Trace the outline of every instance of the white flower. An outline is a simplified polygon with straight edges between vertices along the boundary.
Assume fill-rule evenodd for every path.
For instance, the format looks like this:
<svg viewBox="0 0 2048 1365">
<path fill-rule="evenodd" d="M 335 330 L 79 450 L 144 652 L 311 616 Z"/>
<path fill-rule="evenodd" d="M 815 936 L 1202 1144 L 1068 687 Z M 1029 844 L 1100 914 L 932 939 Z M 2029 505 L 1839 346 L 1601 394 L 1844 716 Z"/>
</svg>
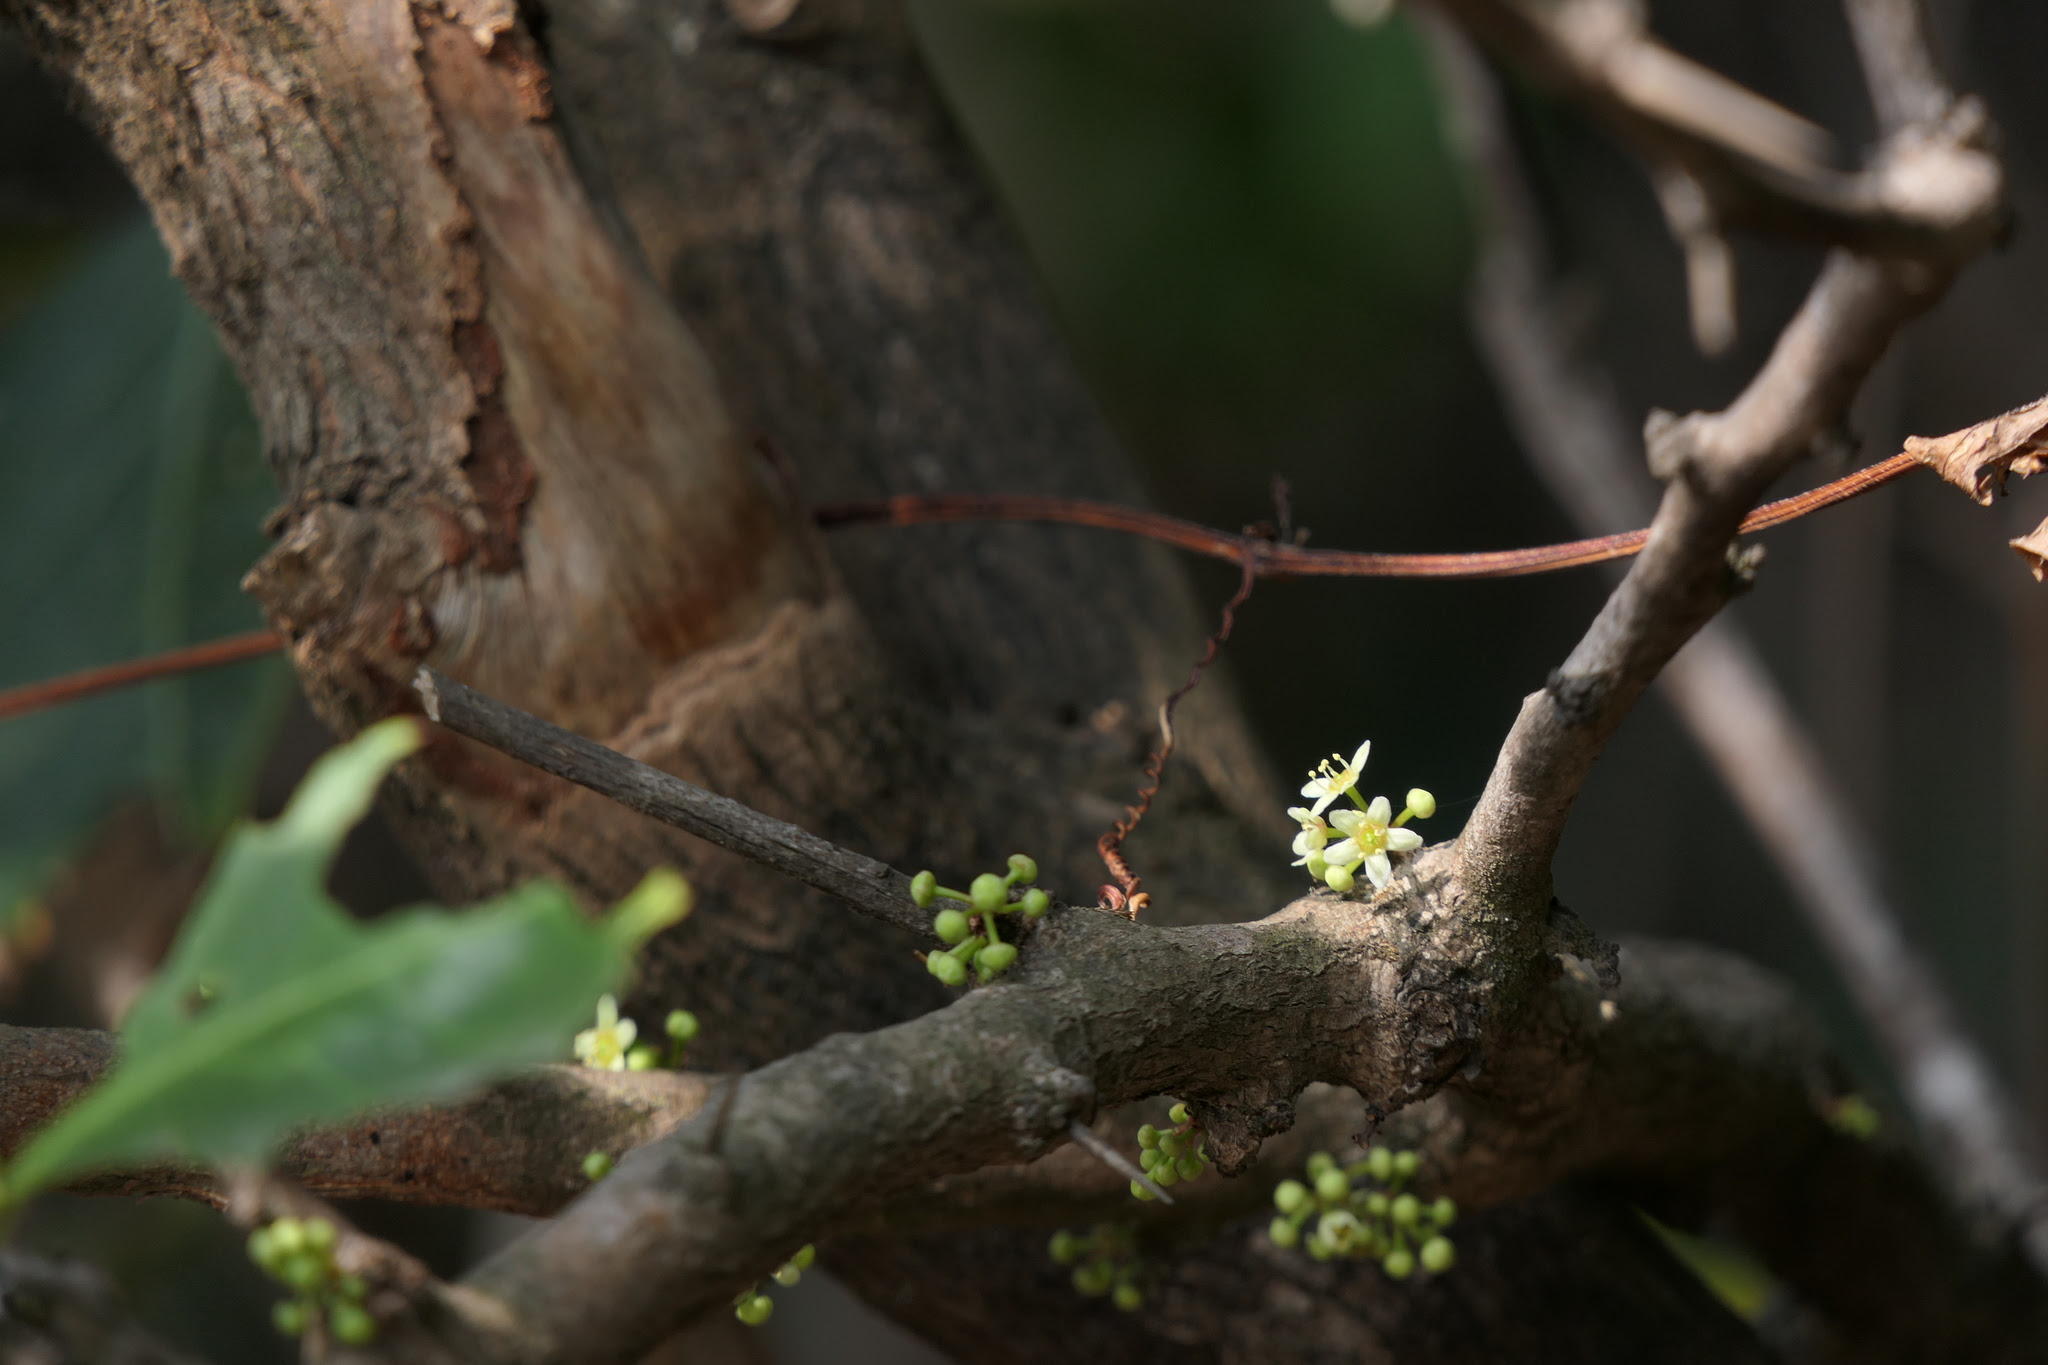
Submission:
<svg viewBox="0 0 2048 1365">
<path fill-rule="evenodd" d="M 1362 863 L 1375 888 L 1383 890 L 1391 878 L 1390 854 L 1410 852 L 1422 846 L 1423 838 L 1410 829 L 1391 827 L 1392 809 L 1387 797 L 1375 797 L 1365 811 L 1343 810 L 1332 813 L 1331 823 L 1347 837 L 1323 851 L 1329 865 L 1354 869 Z"/>
<path fill-rule="evenodd" d="M 1300 866 L 1307 865 L 1311 858 L 1319 854 L 1330 835 L 1331 827 L 1319 815 L 1303 807 L 1289 808 L 1288 814 L 1300 824 L 1301 828 L 1292 845 L 1293 849 L 1299 856 L 1293 865 Z"/>
<path fill-rule="evenodd" d="M 1342 766 L 1333 768 L 1331 760 L 1324 760 L 1301 789 L 1301 795 L 1312 799 L 1311 813 L 1320 816 L 1336 799 L 1356 786 L 1370 751 L 1370 740 L 1362 742 L 1348 764 L 1344 764 L 1342 754 L 1333 754 L 1332 759 Z"/>
<path fill-rule="evenodd" d="M 616 999 L 607 993 L 597 1002 L 597 1022 L 595 1027 L 578 1033 L 574 1041 L 575 1055 L 583 1065 L 596 1069 L 625 1070 L 627 1066 L 627 1055 L 637 1035 L 637 1026 L 632 1019 L 620 1019 Z"/>
</svg>

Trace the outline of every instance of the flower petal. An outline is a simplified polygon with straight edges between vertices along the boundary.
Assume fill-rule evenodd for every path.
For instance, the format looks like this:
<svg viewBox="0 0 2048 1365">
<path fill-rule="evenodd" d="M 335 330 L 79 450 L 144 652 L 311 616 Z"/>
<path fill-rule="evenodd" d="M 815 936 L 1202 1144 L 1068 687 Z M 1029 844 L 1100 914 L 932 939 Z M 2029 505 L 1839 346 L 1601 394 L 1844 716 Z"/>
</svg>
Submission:
<svg viewBox="0 0 2048 1365">
<path fill-rule="evenodd" d="M 1389 857 L 1384 853 L 1374 853 L 1364 859 L 1364 866 L 1368 876 L 1372 881 L 1376 889 L 1383 890 L 1391 879 L 1392 872 Z"/>
<path fill-rule="evenodd" d="M 1374 797 L 1367 809 L 1367 815 L 1373 823 L 1384 826 L 1390 823 L 1393 813 L 1389 799 L 1383 795 Z"/>
<path fill-rule="evenodd" d="M 1389 852 L 1405 853 L 1421 847 L 1424 841 L 1420 834 L 1412 830 L 1404 828 L 1390 828 L 1386 834 L 1386 846 Z"/>
<path fill-rule="evenodd" d="M 1367 823 L 1367 813 L 1354 809 L 1342 809 L 1332 813 L 1328 820 L 1330 824 L 1348 836 L 1356 836 Z"/>
<path fill-rule="evenodd" d="M 1362 742 L 1355 752 L 1348 766 L 1349 770 L 1355 774 L 1365 766 L 1371 749 L 1371 743 L 1369 739 Z"/>
</svg>

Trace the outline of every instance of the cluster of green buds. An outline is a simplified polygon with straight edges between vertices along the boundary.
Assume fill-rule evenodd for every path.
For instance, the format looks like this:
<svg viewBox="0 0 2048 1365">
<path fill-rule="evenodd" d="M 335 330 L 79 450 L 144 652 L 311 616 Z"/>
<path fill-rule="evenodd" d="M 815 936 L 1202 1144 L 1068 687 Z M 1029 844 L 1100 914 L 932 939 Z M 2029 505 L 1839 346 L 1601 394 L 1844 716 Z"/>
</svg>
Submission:
<svg viewBox="0 0 2048 1365">
<path fill-rule="evenodd" d="M 1037 863 L 1026 855 L 1016 854 L 1008 858 L 1008 875 L 986 873 L 976 876 L 965 893 L 938 885 L 933 871 L 921 871 L 912 879 L 911 896 L 920 909 L 929 909 L 940 899 L 965 903 L 967 911 L 950 905 L 935 914 L 932 931 L 949 948 L 924 956 L 929 972 L 947 986 L 959 987 L 968 983 L 970 965 L 983 985 L 1013 966 L 1018 954 L 1016 945 L 1002 940 L 997 920 L 1005 914 L 1018 914 L 1035 921 L 1051 909 L 1049 894 L 1033 885 L 1038 875 Z"/>
<path fill-rule="evenodd" d="M 1392 879 L 1392 855 L 1410 853 L 1424 845 L 1421 836 L 1405 828 L 1409 820 L 1433 816 L 1437 805 L 1433 794 L 1418 787 L 1407 792 L 1405 808 L 1396 816 L 1387 797 L 1379 796 L 1367 802 L 1356 789 L 1371 748 L 1369 741 L 1361 744 L 1348 762 L 1338 753 L 1320 764 L 1300 791 L 1313 802 L 1310 806 L 1289 808 L 1288 814 L 1301 827 L 1292 847 L 1299 856 L 1294 865 L 1306 867 L 1311 875 L 1339 893 L 1351 891 L 1362 868 L 1376 890 L 1384 889 Z M 1340 798 L 1349 802 L 1350 808 L 1330 809 Z"/>
<path fill-rule="evenodd" d="M 1303 1246 L 1314 1260 L 1341 1258 L 1378 1260 L 1390 1279 L 1405 1280 L 1419 1267 L 1432 1274 L 1444 1273 L 1455 1263 L 1455 1249 L 1443 1232 L 1456 1219 L 1456 1205 L 1446 1196 L 1427 1204 L 1402 1188 L 1420 1165 L 1416 1152 L 1369 1147 L 1364 1159 L 1346 1168 L 1322 1151 L 1311 1156 L 1307 1168 L 1309 1184 L 1289 1179 L 1276 1186 L 1273 1199 L 1279 1214 L 1269 1226 L 1269 1236 L 1277 1247 Z M 1304 1225 L 1315 1221 L 1304 1242 Z M 1353 1187 L 1360 1179 L 1368 1182 L 1363 1188 Z"/>
<path fill-rule="evenodd" d="M 338 1233 L 333 1223 L 323 1218 L 300 1219 L 284 1217 L 252 1232 L 246 1245 L 252 1260 L 264 1271 L 293 1291 L 293 1298 L 275 1304 L 272 1320 L 280 1333 L 300 1337 L 324 1319 L 328 1335 L 340 1345 L 364 1346 L 376 1338 L 375 1322 L 363 1303 L 368 1287 L 360 1277 L 340 1271 L 334 1256 Z"/>
<path fill-rule="evenodd" d="M 1085 1235 L 1063 1230 L 1053 1236 L 1047 1248 L 1052 1259 L 1061 1266 L 1073 1266 L 1071 1281 L 1078 1292 L 1089 1297 L 1108 1296 L 1117 1308 L 1130 1313 L 1142 1306 L 1144 1295 L 1137 1279 L 1141 1264 L 1137 1249 L 1135 1224 L 1107 1223 L 1098 1225 Z"/>
<path fill-rule="evenodd" d="M 663 1067 L 680 1068 L 688 1046 L 700 1033 L 700 1023 L 691 1011 L 680 1009 L 670 1011 L 663 1027 L 669 1043 L 666 1050 L 652 1043 L 636 1043 L 639 1028 L 633 1019 L 620 1017 L 616 998 L 607 993 L 598 1000 L 595 1027 L 579 1032 L 574 1039 L 574 1054 L 583 1065 L 595 1069 L 644 1071 Z"/>
<path fill-rule="evenodd" d="M 1210 1163 L 1203 1131 L 1191 1118 L 1186 1103 L 1176 1102 L 1169 1112 L 1170 1128 L 1161 1129 L 1149 1124 L 1141 1125 L 1137 1134 L 1140 1147 L 1139 1161 L 1148 1176 L 1161 1187 L 1198 1178 Z M 1133 1180 L 1130 1187 L 1134 1196 L 1142 1200 L 1152 1200 L 1157 1197 L 1141 1183 Z"/>
<path fill-rule="evenodd" d="M 733 1301 L 735 1318 L 747 1326 L 759 1326 L 767 1322 L 773 1312 L 774 1302 L 758 1283 L 737 1296 Z M 771 1274 L 774 1282 L 785 1287 L 795 1286 L 800 1280 L 802 1272 L 813 1264 L 816 1252 L 813 1244 L 806 1244 Z"/>
</svg>

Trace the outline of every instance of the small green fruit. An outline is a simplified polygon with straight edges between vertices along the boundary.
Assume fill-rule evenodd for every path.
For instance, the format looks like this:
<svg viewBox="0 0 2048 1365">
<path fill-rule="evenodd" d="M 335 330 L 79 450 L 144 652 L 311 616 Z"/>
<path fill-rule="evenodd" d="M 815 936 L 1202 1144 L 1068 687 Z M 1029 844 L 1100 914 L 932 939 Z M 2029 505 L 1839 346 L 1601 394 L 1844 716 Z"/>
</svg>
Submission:
<svg viewBox="0 0 2048 1365">
<path fill-rule="evenodd" d="M 1334 1159 L 1329 1153 L 1319 1151 L 1312 1154 L 1307 1161 L 1307 1173 L 1312 1181 L 1324 1171 L 1333 1168 L 1335 1164 Z"/>
<path fill-rule="evenodd" d="M 1274 1191 L 1273 1198 L 1275 1206 L 1284 1214 L 1293 1214 L 1301 1210 L 1309 1201 L 1311 1197 L 1307 1188 L 1299 1181 L 1289 1179 L 1281 1181 Z"/>
<path fill-rule="evenodd" d="M 1036 882 L 1038 875 L 1038 867 L 1035 861 L 1027 855 L 1013 854 L 1008 858 L 1008 866 L 1013 877 L 1019 882 L 1027 883 Z"/>
<path fill-rule="evenodd" d="M 1151 1201 L 1157 1198 L 1147 1186 L 1136 1180 L 1129 1182 L 1132 1195 L 1141 1201 Z"/>
<path fill-rule="evenodd" d="M 940 940 L 949 945 L 955 945 L 965 940 L 971 931 L 969 917 L 962 911 L 950 907 L 939 912 L 933 919 L 933 931 Z"/>
<path fill-rule="evenodd" d="M 1113 1295 L 1113 1303 L 1120 1310 L 1133 1313 L 1143 1305 L 1143 1292 L 1135 1284 L 1123 1283 L 1116 1286 Z"/>
<path fill-rule="evenodd" d="M 765 1323 L 773 1313 L 774 1301 L 764 1294 L 756 1293 L 740 1301 L 735 1308 L 735 1317 L 744 1324 L 750 1326 L 759 1326 Z"/>
<path fill-rule="evenodd" d="M 1291 1248 L 1297 1245 L 1300 1239 L 1300 1229 L 1298 1224 L 1285 1216 L 1274 1218 L 1269 1225 L 1269 1238 L 1276 1247 Z"/>
<path fill-rule="evenodd" d="M 1390 1209 L 1391 1220 L 1397 1225 L 1403 1227 L 1414 1227 L 1420 1218 L 1422 1209 L 1420 1201 L 1413 1195 L 1404 1193 L 1393 1199 Z"/>
<path fill-rule="evenodd" d="M 1455 1221 L 1457 1214 L 1457 1206 L 1451 1198 L 1444 1196 L 1435 1200 L 1429 1208 L 1430 1219 L 1441 1228 L 1447 1228 Z"/>
<path fill-rule="evenodd" d="M 270 1226 L 269 1231 L 275 1254 L 280 1257 L 288 1256 L 298 1252 L 306 1246 L 305 1226 L 296 1218 L 283 1217 L 275 1220 Z"/>
<path fill-rule="evenodd" d="M 701 1027 L 698 1018 L 690 1011 L 679 1008 L 668 1013 L 665 1023 L 665 1030 L 668 1037 L 678 1044 L 686 1044 L 692 1041 L 699 1035 Z"/>
<path fill-rule="evenodd" d="M 1195 1153 L 1189 1152 L 1180 1157 L 1177 1163 L 1178 1172 L 1182 1179 L 1191 1181 L 1199 1177 L 1204 1169 L 1203 1159 Z"/>
<path fill-rule="evenodd" d="M 928 971 L 942 983 L 950 987 L 958 987 L 966 984 L 968 977 L 968 969 L 958 958 L 948 953 L 933 953 L 927 959 Z"/>
<path fill-rule="evenodd" d="M 1438 1236 L 1425 1241 L 1420 1252 L 1420 1261 L 1423 1268 L 1432 1274 L 1442 1274 L 1455 1264 L 1455 1248 L 1449 1239 Z"/>
<path fill-rule="evenodd" d="M 937 885 L 935 874 L 928 869 L 914 875 L 911 885 L 911 895 L 914 903 L 920 908 L 929 908 L 936 898 Z"/>
<path fill-rule="evenodd" d="M 1322 1172 L 1315 1178 L 1315 1192 L 1319 1200 L 1328 1203 L 1335 1203 L 1346 1199 L 1350 1192 L 1350 1181 L 1343 1171 L 1333 1167 Z"/>
<path fill-rule="evenodd" d="M 1397 1246 L 1387 1254 L 1382 1263 L 1383 1271 L 1392 1279 L 1399 1281 L 1408 1278 L 1415 1269 L 1415 1255 L 1404 1247 Z"/>
<path fill-rule="evenodd" d="M 977 876 L 970 885 L 970 898 L 974 911 L 985 915 L 996 913 L 1007 903 L 1008 887 L 1002 878 L 993 874 L 985 873 Z"/>
<path fill-rule="evenodd" d="M 1113 1286 L 1115 1275 L 1114 1267 L 1107 1260 L 1099 1260 L 1076 1268 L 1071 1277 L 1075 1288 L 1085 1296 L 1098 1297 L 1109 1292 Z"/>
<path fill-rule="evenodd" d="M 976 964 L 986 978 L 1000 974 L 1014 964 L 1018 956 L 1018 950 L 1015 945 L 1005 942 L 999 942 L 988 945 L 975 955 Z"/>
<path fill-rule="evenodd" d="M 1391 1150 L 1381 1146 L 1374 1146 L 1367 1152 L 1367 1161 L 1369 1172 L 1374 1180 L 1384 1183 L 1392 1178 L 1394 1167 L 1394 1156 Z"/>
<path fill-rule="evenodd" d="M 302 1291 L 311 1291 L 320 1285 L 328 1275 L 329 1263 L 326 1258 L 306 1250 L 300 1250 L 284 1259 L 279 1278 L 294 1289 Z"/>
<path fill-rule="evenodd" d="M 1152 1177 L 1157 1184 L 1163 1187 L 1169 1187 L 1179 1182 L 1179 1175 L 1174 1163 L 1170 1161 L 1162 1161 L 1155 1166 L 1151 1173 Z"/>
<path fill-rule="evenodd" d="M 374 1319 L 361 1305 L 350 1302 L 339 1302 L 328 1305 L 328 1328 L 337 1342 L 349 1346 L 366 1346 L 376 1338 L 376 1327 Z"/>
<path fill-rule="evenodd" d="M 1033 888 L 1025 893 L 1021 901 L 1023 912 L 1027 918 L 1036 920 L 1046 914 L 1051 907 L 1050 896 L 1042 889 Z"/>
<path fill-rule="evenodd" d="M 1382 1218 L 1388 1215 L 1390 1204 L 1388 1197 L 1382 1192 L 1376 1190 L 1368 1193 L 1364 1201 L 1366 1211 L 1369 1216 L 1376 1218 Z"/>
<path fill-rule="evenodd" d="M 1160 1130 L 1151 1124 L 1142 1124 L 1137 1133 L 1137 1140 L 1141 1149 L 1153 1149 L 1159 1145 L 1161 1134 Z"/>
<path fill-rule="evenodd" d="M 615 1164 L 614 1159 L 607 1153 L 600 1151 L 592 1151 L 586 1155 L 582 1162 L 582 1170 L 586 1179 L 594 1182 L 602 1179 L 611 1172 Z"/>
<path fill-rule="evenodd" d="M 1420 1155 L 1416 1152 L 1409 1149 L 1393 1153 L 1392 1160 L 1394 1177 L 1401 1179 L 1412 1177 L 1420 1166 Z"/>
<path fill-rule="evenodd" d="M 1083 1240 L 1070 1231 L 1061 1230 L 1052 1237 L 1048 1245 L 1048 1253 L 1056 1264 L 1069 1265 L 1079 1258 L 1085 1248 Z M 1135 1189 L 1142 1189 L 1134 1185 Z"/>
<path fill-rule="evenodd" d="M 307 1304 L 297 1299 L 277 1302 L 272 1308 L 272 1323 L 281 1334 L 291 1337 L 300 1336 L 306 1329 L 310 1317 Z"/>
<path fill-rule="evenodd" d="M 1158 1150 L 1168 1157 L 1176 1158 L 1182 1155 L 1186 1149 L 1186 1140 L 1183 1134 L 1169 1130 L 1159 1134 Z"/>
</svg>

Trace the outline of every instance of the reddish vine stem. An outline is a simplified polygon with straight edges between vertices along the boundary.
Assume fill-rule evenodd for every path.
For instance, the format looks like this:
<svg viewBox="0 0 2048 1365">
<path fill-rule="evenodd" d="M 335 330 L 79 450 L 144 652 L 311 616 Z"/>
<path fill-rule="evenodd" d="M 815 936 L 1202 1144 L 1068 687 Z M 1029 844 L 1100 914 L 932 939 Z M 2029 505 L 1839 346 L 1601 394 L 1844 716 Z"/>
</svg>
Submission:
<svg viewBox="0 0 2048 1365">
<path fill-rule="evenodd" d="M 1187 680 L 1161 703 L 1159 710 L 1161 745 L 1149 758 L 1135 803 L 1125 808 L 1125 815 L 1097 840 L 1098 853 L 1117 885 L 1101 887 L 1103 908 L 1120 911 L 1133 921 L 1150 901 L 1120 850 L 1124 841 L 1141 823 L 1161 785 L 1164 767 L 1176 745 L 1171 715 L 1180 700 L 1197 686 L 1233 631 L 1236 613 L 1248 599 L 1259 576 L 1260 554 L 1255 550 L 1242 558 L 1240 584 L 1222 608 L 1218 629 L 1210 635 Z"/>
<path fill-rule="evenodd" d="M 131 661 L 98 667 L 0 692 L 0 722 L 30 712 L 83 699 L 102 692 L 258 657 L 284 647 L 283 637 L 273 630 L 259 630 L 185 647 Z"/>
<path fill-rule="evenodd" d="M 815 510 L 816 522 L 823 528 L 869 523 L 907 525 L 991 520 L 1042 522 L 1083 526 L 1138 535 L 1238 565 L 1254 564 L 1260 577 L 1501 578 L 1548 572 L 1633 556 L 1648 542 L 1647 529 L 1554 545 L 1502 551 L 1419 554 L 1310 549 L 1222 531 L 1156 512 L 1081 499 L 1007 494 L 906 495 L 828 505 Z M 1744 519 L 1740 531 L 1748 533 L 1780 525 L 1895 480 L 1920 464 L 1902 453 L 1810 491 L 1761 506 Z"/>
<path fill-rule="evenodd" d="M 820 528 L 875 523 L 898 525 L 978 521 L 1021 521 L 1077 525 L 1138 535 L 1239 566 L 1257 577 L 1499 578 L 1554 571 L 1633 556 L 1644 546 L 1649 532 L 1641 530 L 1555 545 L 1504 551 L 1431 554 L 1403 554 L 1309 549 L 1249 535 L 1228 533 L 1155 512 L 1080 499 L 1020 495 L 944 494 L 909 495 L 828 505 L 815 510 Z M 264 629 L 0 691 L 0 721 L 111 690 L 256 657 L 285 646 L 282 635 Z M 1902 453 L 1810 491 L 1761 506 L 1742 521 L 1742 533 L 1778 526 L 1893 481 L 1920 464 Z"/>
</svg>

